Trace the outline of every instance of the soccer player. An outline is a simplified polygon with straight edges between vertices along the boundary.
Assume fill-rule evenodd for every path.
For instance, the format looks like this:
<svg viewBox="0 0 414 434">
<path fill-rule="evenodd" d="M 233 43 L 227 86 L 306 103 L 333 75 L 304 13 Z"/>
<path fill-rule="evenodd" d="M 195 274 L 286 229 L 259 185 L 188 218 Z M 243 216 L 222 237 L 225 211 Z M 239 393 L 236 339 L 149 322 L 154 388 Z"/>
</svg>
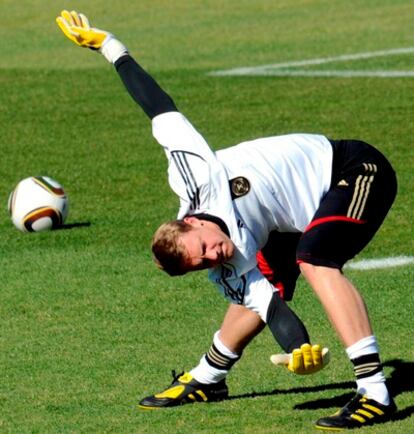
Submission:
<svg viewBox="0 0 414 434">
<path fill-rule="evenodd" d="M 386 386 L 377 344 L 363 299 L 358 290 L 342 273 L 343 265 L 367 245 L 382 223 L 396 196 L 397 184 L 395 173 L 387 159 L 371 145 L 358 140 L 332 140 L 322 135 L 295 134 L 257 139 L 215 152 L 211 150 L 204 139 L 176 107 L 173 101 L 135 61 L 122 43 L 109 33 L 89 26 L 87 18 L 80 13 L 63 11 L 56 21 L 66 36 L 78 45 L 97 50 L 114 65 L 130 94 L 152 120 L 153 135 L 163 148 L 168 160 L 169 184 L 180 199 L 178 219 L 164 224 L 155 232 L 152 248 L 155 260 L 159 267 L 172 276 L 208 268 L 210 279 L 231 303 L 219 332 L 215 334 L 212 346 L 193 370 L 175 378 L 172 385 L 164 391 L 144 399 L 139 403 L 142 408 L 154 408 L 199 400 L 212 401 L 227 396 L 226 375 L 245 347 L 267 324 L 285 351 L 291 351 L 287 367 L 298 373 L 314 372 L 324 366 L 323 353 L 320 346 L 310 347 L 306 330 L 271 283 L 283 256 L 285 245 L 295 252 L 295 258 L 302 274 L 318 296 L 354 367 L 358 394 L 334 415 L 321 418 L 316 423 L 316 428 L 337 430 L 360 427 L 386 421 L 397 408 Z M 281 270 L 283 288 L 290 298 L 298 272 L 290 260 L 286 267 Z"/>
</svg>

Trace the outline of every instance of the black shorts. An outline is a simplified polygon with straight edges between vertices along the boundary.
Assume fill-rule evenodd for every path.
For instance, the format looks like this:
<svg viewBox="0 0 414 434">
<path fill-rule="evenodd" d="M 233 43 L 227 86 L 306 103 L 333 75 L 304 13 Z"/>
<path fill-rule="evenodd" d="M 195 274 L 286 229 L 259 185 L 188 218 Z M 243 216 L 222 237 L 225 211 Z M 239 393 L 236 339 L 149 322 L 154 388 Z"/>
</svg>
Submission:
<svg viewBox="0 0 414 434">
<path fill-rule="evenodd" d="M 395 198 L 397 191 L 397 181 L 395 172 L 386 158 L 376 149 L 370 145 L 361 141 L 351 140 L 331 141 L 333 149 L 333 165 L 331 187 L 323 199 L 311 222 L 306 228 L 297 245 L 296 258 L 299 264 L 301 262 L 341 269 L 345 263 L 361 251 L 373 237 L 381 225 Z"/>
<path fill-rule="evenodd" d="M 282 298 L 286 301 L 292 300 L 297 280 L 300 274 L 300 270 L 296 260 L 296 251 L 299 240 L 302 233 L 281 233 L 276 231 L 272 231 L 265 246 L 257 253 L 257 264 L 260 271 L 267 279 L 271 283 L 277 287 Z"/>
</svg>

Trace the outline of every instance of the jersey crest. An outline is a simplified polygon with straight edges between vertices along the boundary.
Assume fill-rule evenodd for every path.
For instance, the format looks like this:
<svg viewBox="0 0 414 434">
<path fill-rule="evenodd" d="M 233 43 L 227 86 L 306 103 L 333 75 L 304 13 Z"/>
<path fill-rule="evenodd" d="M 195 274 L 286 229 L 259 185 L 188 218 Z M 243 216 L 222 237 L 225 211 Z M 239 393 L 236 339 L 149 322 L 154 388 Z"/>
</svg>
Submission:
<svg viewBox="0 0 414 434">
<path fill-rule="evenodd" d="M 250 183 L 248 179 L 244 177 L 240 176 L 235 178 L 234 178 L 229 181 L 232 199 L 236 199 L 240 197 L 244 196 L 249 193 L 250 189 Z"/>
</svg>

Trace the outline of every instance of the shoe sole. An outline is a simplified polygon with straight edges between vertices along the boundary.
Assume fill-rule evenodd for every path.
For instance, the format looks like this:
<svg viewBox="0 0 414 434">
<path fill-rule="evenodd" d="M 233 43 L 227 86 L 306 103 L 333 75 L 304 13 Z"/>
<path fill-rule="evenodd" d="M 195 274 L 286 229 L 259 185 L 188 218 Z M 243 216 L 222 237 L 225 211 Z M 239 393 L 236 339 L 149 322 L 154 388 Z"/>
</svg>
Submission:
<svg viewBox="0 0 414 434">
<path fill-rule="evenodd" d="M 338 431 L 342 431 L 347 429 L 349 428 L 345 428 L 329 427 L 325 427 L 317 425 L 314 425 L 315 428 L 319 430 L 328 431 L 333 431 L 337 432 Z"/>
<path fill-rule="evenodd" d="M 143 410 L 159 410 L 163 408 L 167 408 L 165 407 L 154 407 L 139 405 L 137 405 L 137 408 Z"/>
</svg>

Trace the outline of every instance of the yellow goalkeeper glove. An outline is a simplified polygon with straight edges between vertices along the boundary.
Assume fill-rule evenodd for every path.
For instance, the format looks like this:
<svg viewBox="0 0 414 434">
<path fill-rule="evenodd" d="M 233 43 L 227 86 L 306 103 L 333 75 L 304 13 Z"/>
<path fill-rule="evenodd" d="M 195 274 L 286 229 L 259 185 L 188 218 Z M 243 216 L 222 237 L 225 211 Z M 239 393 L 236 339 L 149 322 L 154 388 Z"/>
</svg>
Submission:
<svg viewBox="0 0 414 434">
<path fill-rule="evenodd" d="M 79 46 L 97 50 L 104 55 L 109 62 L 113 63 L 121 56 L 128 53 L 128 49 L 110 33 L 106 31 L 91 27 L 90 26 L 88 18 L 84 15 L 75 11 L 62 10 L 61 15 L 56 18 L 57 24 L 67 38 Z"/>
<path fill-rule="evenodd" d="M 80 46 L 98 50 L 101 48 L 105 40 L 110 34 L 105 31 L 90 27 L 89 21 L 87 17 L 81 13 L 77 13 L 76 11 L 72 11 L 62 10 L 61 15 L 56 18 L 57 24 L 68 39 Z"/>
<path fill-rule="evenodd" d="M 320 345 L 303 344 L 299 349 L 294 349 L 292 353 L 288 354 L 280 354 L 272 355 L 270 359 L 275 365 L 283 365 L 290 371 L 296 374 L 302 375 L 313 374 L 324 368 L 329 363 L 330 357 L 329 350 L 326 348 L 322 349 Z"/>
</svg>

